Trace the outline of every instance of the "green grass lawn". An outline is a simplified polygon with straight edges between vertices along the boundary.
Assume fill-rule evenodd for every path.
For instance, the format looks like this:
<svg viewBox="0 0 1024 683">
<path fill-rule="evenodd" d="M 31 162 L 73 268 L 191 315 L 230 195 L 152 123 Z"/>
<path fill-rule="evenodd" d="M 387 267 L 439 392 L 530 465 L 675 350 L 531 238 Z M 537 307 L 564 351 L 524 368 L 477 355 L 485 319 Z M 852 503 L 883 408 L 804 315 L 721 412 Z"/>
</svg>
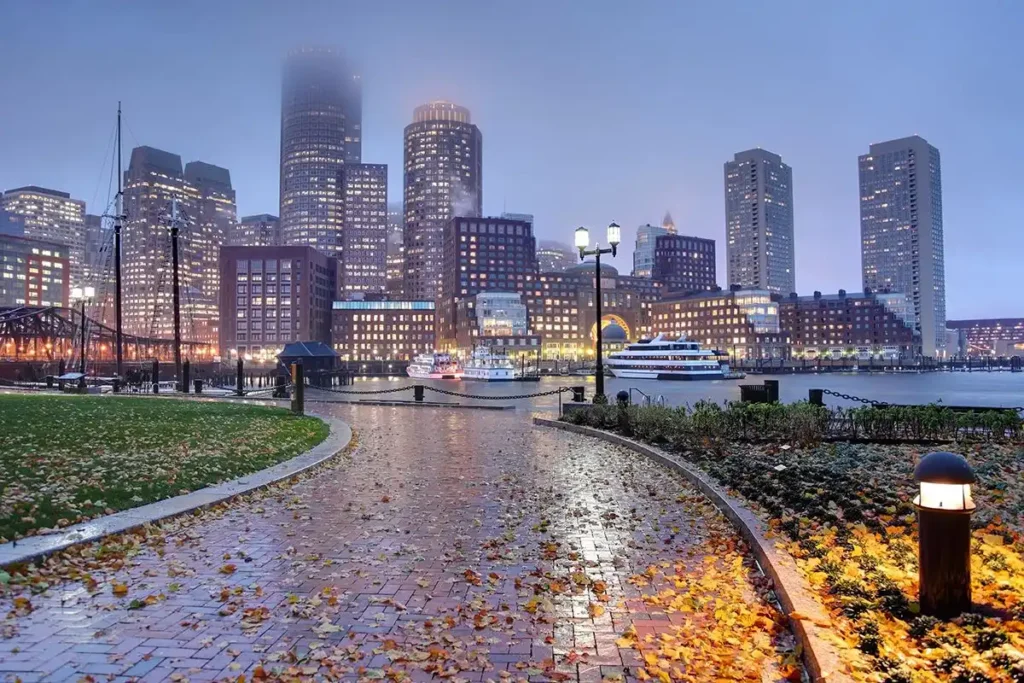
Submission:
<svg viewBox="0 0 1024 683">
<path fill-rule="evenodd" d="M 301 454 L 327 437 L 328 426 L 316 418 L 298 417 L 278 408 L 228 403 L 119 397 L 0 395 L 0 536 L 4 541 L 156 501 L 256 471 Z"/>
</svg>

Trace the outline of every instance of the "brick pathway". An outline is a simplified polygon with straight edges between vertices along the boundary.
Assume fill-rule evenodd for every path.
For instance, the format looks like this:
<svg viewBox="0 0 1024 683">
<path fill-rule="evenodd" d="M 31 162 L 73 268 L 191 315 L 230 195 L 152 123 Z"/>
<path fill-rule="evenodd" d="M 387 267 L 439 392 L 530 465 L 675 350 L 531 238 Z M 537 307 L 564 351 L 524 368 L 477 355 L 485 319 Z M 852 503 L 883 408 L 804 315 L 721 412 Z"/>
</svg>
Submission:
<svg viewBox="0 0 1024 683">
<path fill-rule="evenodd" d="M 575 435 L 531 426 L 526 414 L 351 406 L 317 406 L 354 425 L 360 445 L 352 455 L 299 482 L 186 524 L 168 524 L 165 543 L 143 549 L 118 570 L 92 573 L 97 584 L 62 583 L 15 605 L 10 595 L 0 600 L 7 617 L 0 646 L 0 675 L 20 680 L 203 680 L 295 676 L 426 681 L 441 676 L 455 681 L 632 679 L 643 664 L 640 653 L 619 639 L 632 626 L 641 637 L 682 626 L 701 639 L 701 623 L 641 599 L 708 565 L 741 566 L 743 583 L 754 577 L 725 521 L 675 476 L 627 451 Z M 757 610 L 760 602 L 753 583 L 744 583 L 739 592 Z M 647 586 L 629 577 L 646 572 L 654 580 Z"/>
</svg>

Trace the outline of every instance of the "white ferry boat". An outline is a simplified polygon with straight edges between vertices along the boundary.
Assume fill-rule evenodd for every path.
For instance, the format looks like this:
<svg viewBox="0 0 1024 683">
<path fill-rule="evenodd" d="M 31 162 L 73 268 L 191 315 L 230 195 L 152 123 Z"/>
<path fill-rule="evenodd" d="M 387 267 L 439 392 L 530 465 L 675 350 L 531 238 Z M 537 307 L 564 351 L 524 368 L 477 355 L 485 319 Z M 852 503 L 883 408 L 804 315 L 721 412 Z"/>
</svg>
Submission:
<svg viewBox="0 0 1024 683">
<path fill-rule="evenodd" d="M 463 371 L 457 360 L 447 353 L 434 353 L 430 354 L 421 354 L 416 356 L 407 368 L 407 373 L 410 377 L 418 379 L 458 379 L 462 377 Z"/>
<path fill-rule="evenodd" d="M 478 347 L 473 353 L 470 359 L 465 365 L 462 376 L 462 380 L 491 381 L 513 381 L 517 379 L 514 366 L 507 356 L 493 354 L 488 348 Z"/>
<path fill-rule="evenodd" d="M 624 350 L 610 354 L 604 363 L 615 377 L 633 379 L 688 380 L 700 380 L 723 379 L 729 371 L 728 365 L 720 360 L 721 356 L 717 352 L 701 348 L 700 343 L 681 337 L 674 341 L 659 335 L 653 339 L 627 345 Z"/>
</svg>

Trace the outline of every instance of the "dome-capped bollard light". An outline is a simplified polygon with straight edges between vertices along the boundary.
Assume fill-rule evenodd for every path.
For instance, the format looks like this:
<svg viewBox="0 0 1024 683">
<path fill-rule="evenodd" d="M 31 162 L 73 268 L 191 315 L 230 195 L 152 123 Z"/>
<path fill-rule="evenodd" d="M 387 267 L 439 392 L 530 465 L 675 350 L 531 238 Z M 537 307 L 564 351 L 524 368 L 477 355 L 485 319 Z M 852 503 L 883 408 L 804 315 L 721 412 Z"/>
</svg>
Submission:
<svg viewBox="0 0 1024 683">
<path fill-rule="evenodd" d="M 922 613 L 941 618 L 951 618 L 971 610 L 971 583 L 970 562 L 971 516 L 976 507 L 971 496 L 971 484 L 977 480 L 973 470 L 963 455 L 947 452 L 933 452 L 922 457 L 914 471 L 914 480 L 919 483 L 920 491 L 914 502 L 918 512 L 919 538 L 919 600 Z"/>
</svg>

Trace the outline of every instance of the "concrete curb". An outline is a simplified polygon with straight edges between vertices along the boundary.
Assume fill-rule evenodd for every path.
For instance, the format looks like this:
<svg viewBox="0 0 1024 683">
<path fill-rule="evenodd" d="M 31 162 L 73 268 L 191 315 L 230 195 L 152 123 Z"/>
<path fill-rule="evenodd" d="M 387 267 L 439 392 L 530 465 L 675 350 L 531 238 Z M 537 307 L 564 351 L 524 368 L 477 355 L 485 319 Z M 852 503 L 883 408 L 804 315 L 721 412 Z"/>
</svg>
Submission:
<svg viewBox="0 0 1024 683">
<path fill-rule="evenodd" d="M 0 567 L 35 561 L 75 545 L 96 541 L 108 535 L 125 532 L 145 525 L 228 501 L 236 497 L 292 477 L 333 457 L 347 447 L 352 438 L 352 431 L 349 425 L 339 419 L 323 416 L 315 416 L 327 423 L 331 431 L 325 440 L 304 453 L 260 471 L 185 494 L 144 505 L 70 526 L 56 533 L 34 536 L 0 545 Z"/>
<path fill-rule="evenodd" d="M 774 541 L 765 537 L 765 525 L 745 504 L 730 496 L 702 471 L 660 450 L 610 432 L 540 417 L 533 417 L 534 424 L 590 436 L 631 450 L 647 457 L 677 472 L 709 498 L 733 524 L 747 543 L 761 566 L 774 583 L 775 591 L 781 605 L 787 614 L 798 612 L 806 618 L 791 620 L 792 627 L 803 648 L 804 664 L 812 680 L 834 683 L 846 683 L 854 681 L 844 670 L 843 661 L 833 644 L 823 636 L 830 630 L 817 624 L 830 622 L 830 618 L 814 597 L 791 556 L 784 551 L 777 548 Z"/>
</svg>

